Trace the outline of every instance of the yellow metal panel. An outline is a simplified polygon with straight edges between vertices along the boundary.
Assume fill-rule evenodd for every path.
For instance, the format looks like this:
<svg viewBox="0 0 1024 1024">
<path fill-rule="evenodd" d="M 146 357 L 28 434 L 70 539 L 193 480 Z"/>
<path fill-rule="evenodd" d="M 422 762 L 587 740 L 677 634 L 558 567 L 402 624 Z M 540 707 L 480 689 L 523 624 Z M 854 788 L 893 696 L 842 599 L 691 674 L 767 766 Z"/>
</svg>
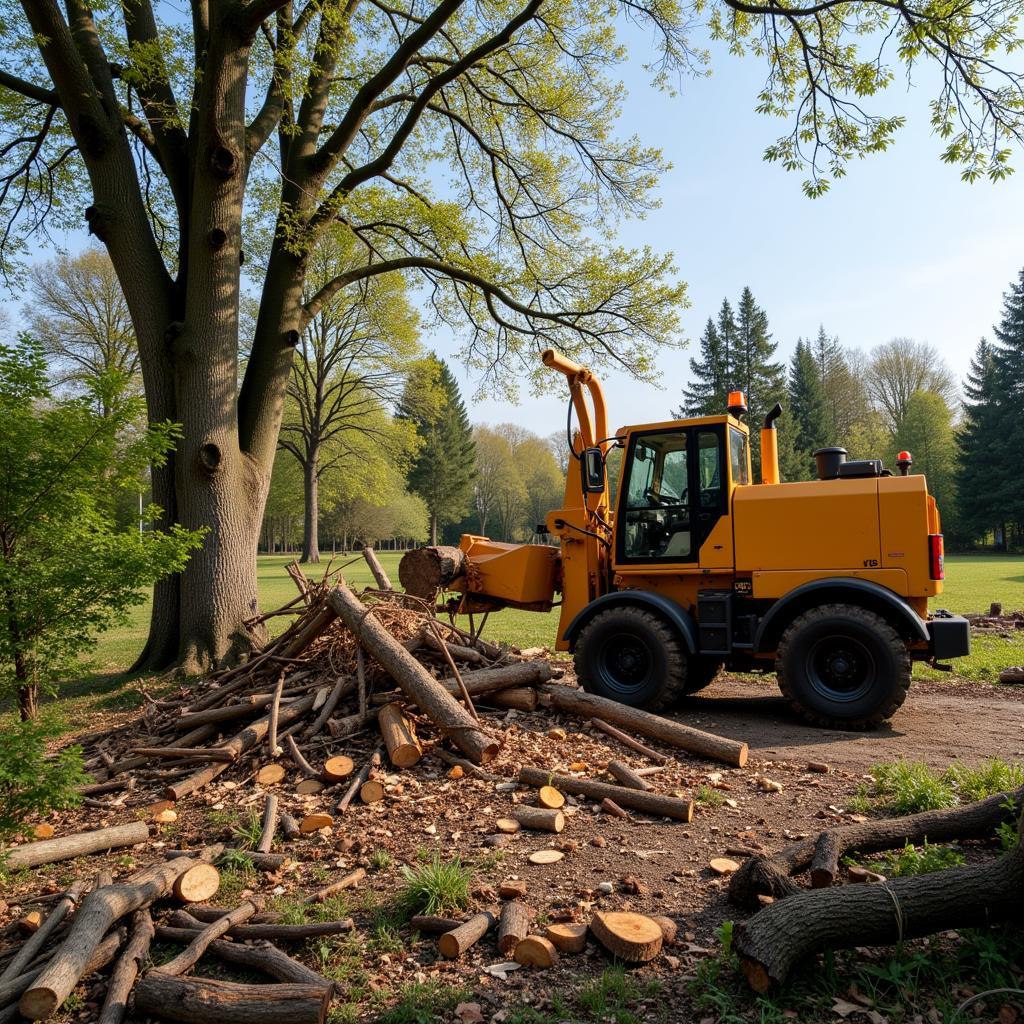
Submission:
<svg viewBox="0 0 1024 1024">
<path fill-rule="evenodd" d="M 901 595 L 907 594 L 907 575 L 902 569 L 856 569 L 852 568 L 838 572 L 834 570 L 822 571 L 805 570 L 801 571 L 755 571 L 752 576 L 753 589 L 752 596 L 756 599 L 771 599 L 780 598 L 799 586 L 820 579 L 831 579 L 841 576 L 868 580 Z"/>
<path fill-rule="evenodd" d="M 519 604 L 550 604 L 554 597 L 559 550 L 553 546 L 504 544 L 483 538 L 463 537 L 463 546 L 470 560 L 466 590 Z"/>
<path fill-rule="evenodd" d="M 930 580 L 929 553 L 927 536 L 938 517 L 929 514 L 935 502 L 928 497 L 926 479 L 922 474 L 904 477 L 882 478 L 879 482 L 879 495 L 881 530 L 881 564 L 886 567 L 902 567 L 908 576 L 908 594 L 929 597 L 942 592 L 942 582 Z"/>
<path fill-rule="evenodd" d="M 720 517 L 701 547 L 699 553 L 699 566 L 701 570 L 712 569 L 732 569 L 734 556 L 733 547 L 733 521 L 731 516 L 725 515 Z"/>
<path fill-rule="evenodd" d="M 733 506 L 736 569 L 740 572 L 763 570 L 843 570 L 874 567 L 880 564 L 877 478 L 843 480 L 741 486 L 734 491 Z"/>
</svg>

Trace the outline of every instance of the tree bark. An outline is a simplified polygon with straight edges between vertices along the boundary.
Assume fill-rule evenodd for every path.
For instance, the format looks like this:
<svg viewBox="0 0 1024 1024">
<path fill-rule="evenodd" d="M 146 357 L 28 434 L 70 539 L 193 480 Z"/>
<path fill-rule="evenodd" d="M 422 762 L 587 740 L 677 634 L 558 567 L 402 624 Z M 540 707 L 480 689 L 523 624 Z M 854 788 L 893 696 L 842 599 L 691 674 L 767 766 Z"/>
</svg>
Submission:
<svg viewBox="0 0 1024 1024">
<path fill-rule="evenodd" d="M 391 581 L 388 575 L 381 564 L 373 548 L 367 545 L 363 549 L 363 555 L 379 589 L 385 591 L 389 591 L 393 589 Z"/>
<path fill-rule="evenodd" d="M 519 900 L 511 900 L 504 905 L 500 916 L 498 940 L 499 951 L 506 956 L 514 953 L 516 945 L 529 934 L 532 915 L 528 907 Z"/>
<path fill-rule="evenodd" d="M 803 891 L 768 906 L 736 927 L 734 943 L 745 977 L 754 990 L 763 993 L 784 982 L 794 966 L 822 950 L 891 944 L 944 930 L 986 926 L 1006 921 L 1019 922 L 1024 904 L 1024 850 L 1020 845 L 994 863 L 954 868 L 917 876 L 894 878 L 882 885 L 858 885 Z"/>
<path fill-rule="evenodd" d="M 458 547 L 436 546 L 436 529 L 432 533 L 431 546 L 413 549 L 405 554 L 399 563 L 399 580 L 406 592 L 430 601 L 434 600 L 439 590 L 443 590 L 465 572 L 466 556 Z"/>
<path fill-rule="evenodd" d="M 622 806 L 656 816 L 663 816 L 686 822 L 692 821 L 693 801 L 641 791 L 601 782 L 554 774 L 543 769 L 522 766 L 519 775 L 520 782 L 534 787 L 553 786 L 563 791 L 599 800 L 609 798 Z"/>
<path fill-rule="evenodd" d="M 736 905 L 751 908 L 760 907 L 758 896 L 769 896 L 780 900 L 804 891 L 789 877 L 809 869 L 820 849 L 819 873 L 827 866 L 834 880 L 837 860 L 847 853 L 869 853 L 901 847 L 907 843 L 940 842 L 953 839 L 991 836 L 1002 822 L 1011 820 L 1024 803 L 1024 788 L 1013 793 L 1000 794 L 963 807 L 922 812 L 918 814 L 846 825 L 798 842 L 769 857 L 761 856 L 750 857 L 731 878 L 728 897 Z M 822 836 L 831 837 L 823 843 Z"/>
<path fill-rule="evenodd" d="M 393 677 L 410 700 L 415 701 L 440 730 L 452 739 L 474 763 L 485 763 L 494 757 L 499 747 L 497 740 L 484 731 L 470 715 L 376 619 L 345 585 L 339 584 L 328 598 L 329 603 L 368 651 Z"/>
<path fill-rule="evenodd" d="M 142 965 L 146 960 L 154 934 L 154 926 L 148 909 L 144 908 L 134 912 L 131 936 L 111 975 L 98 1024 L 121 1024 L 127 1013 L 128 999 Z"/>
<path fill-rule="evenodd" d="M 163 1019 L 194 1024 L 324 1024 L 334 989 L 317 985 L 286 983 L 263 985 L 241 984 L 210 979 L 174 977 L 155 970 L 148 973 L 135 987 L 135 1005 L 140 1012 Z"/>
<path fill-rule="evenodd" d="M 542 693 L 550 698 L 553 706 L 558 710 L 586 718 L 597 717 L 695 754 L 738 767 L 746 765 L 748 753 L 747 744 L 701 731 L 663 717 L 576 689 L 561 685 L 549 684 L 542 687 Z"/>
<path fill-rule="evenodd" d="M 148 842 L 149 830 L 145 822 L 137 821 L 121 825 L 25 844 L 11 849 L 6 853 L 5 866 L 14 869 L 37 866 L 108 850 Z"/>
<path fill-rule="evenodd" d="M 319 521 L 319 455 L 316 445 L 310 447 L 303 463 L 304 489 L 304 526 L 301 562 L 315 564 L 320 562 L 318 529 Z"/>
<path fill-rule="evenodd" d="M 157 969 L 161 974 L 180 975 L 192 968 L 199 960 L 212 942 L 253 916 L 258 908 L 252 901 L 246 901 L 222 917 L 204 927 L 185 949 L 171 960 L 160 965 Z"/>
</svg>

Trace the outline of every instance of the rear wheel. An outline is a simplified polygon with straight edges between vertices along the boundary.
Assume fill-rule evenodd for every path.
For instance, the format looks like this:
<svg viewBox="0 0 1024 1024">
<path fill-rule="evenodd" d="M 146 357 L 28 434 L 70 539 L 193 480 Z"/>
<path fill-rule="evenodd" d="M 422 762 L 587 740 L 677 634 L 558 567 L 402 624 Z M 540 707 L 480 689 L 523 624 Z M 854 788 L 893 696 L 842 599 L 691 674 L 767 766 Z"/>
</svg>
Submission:
<svg viewBox="0 0 1024 1024">
<path fill-rule="evenodd" d="M 911 679 L 911 660 L 906 644 L 894 628 L 876 613 L 854 605 L 831 604 L 809 610 L 795 619 L 782 635 L 777 654 L 777 667 L 780 690 L 802 716 L 816 725 L 844 729 L 872 728 L 890 718 L 905 700 Z"/>
<path fill-rule="evenodd" d="M 666 707 L 687 690 L 687 652 L 677 632 L 660 616 L 641 608 L 622 606 L 599 612 L 584 628 L 577 642 L 574 661 L 577 677 L 585 690 L 630 706 L 657 709 Z"/>
<path fill-rule="evenodd" d="M 684 695 L 693 694 L 707 687 L 718 677 L 724 666 L 724 662 L 712 657 L 696 655 L 690 658 L 687 667 L 687 678 L 682 693 Z"/>
</svg>

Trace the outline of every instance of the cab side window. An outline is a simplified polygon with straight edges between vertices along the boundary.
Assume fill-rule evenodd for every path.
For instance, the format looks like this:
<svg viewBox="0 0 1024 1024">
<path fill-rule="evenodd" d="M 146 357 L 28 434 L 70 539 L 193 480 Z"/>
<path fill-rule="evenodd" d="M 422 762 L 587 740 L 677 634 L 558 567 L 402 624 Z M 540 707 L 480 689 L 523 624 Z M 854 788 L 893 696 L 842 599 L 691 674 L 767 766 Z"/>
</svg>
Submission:
<svg viewBox="0 0 1024 1024">
<path fill-rule="evenodd" d="M 730 426 L 729 431 L 729 442 L 732 476 L 733 484 L 749 484 L 748 455 L 748 439 L 742 432 Z"/>
<path fill-rule="evenodd" d="M 629 559 L 690 559 L 692 552 L 690 521 L 690 451 L 685 432 L 662 431 L 638 437 L 633 443 L 627 483 L 624 522 L 623 555 Z"/>
</svg>

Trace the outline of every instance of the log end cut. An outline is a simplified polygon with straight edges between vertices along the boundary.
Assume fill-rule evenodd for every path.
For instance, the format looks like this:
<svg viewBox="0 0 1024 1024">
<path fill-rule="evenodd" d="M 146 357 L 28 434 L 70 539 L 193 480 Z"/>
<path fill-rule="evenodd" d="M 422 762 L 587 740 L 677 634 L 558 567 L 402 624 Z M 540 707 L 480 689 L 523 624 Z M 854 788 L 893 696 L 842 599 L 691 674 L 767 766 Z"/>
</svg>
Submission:
<svg viewBox="0 0 1024 1024">
<path fill-rule="evenodd" d="M 650 917 L 630 912 L 597 912 L 591 922 L 590 929 L 596 939 L 609 952 L 628 963 L 643 963 L 654 959 L 661 950 L 663 942 L 662 927 Z"/>
</svg>

